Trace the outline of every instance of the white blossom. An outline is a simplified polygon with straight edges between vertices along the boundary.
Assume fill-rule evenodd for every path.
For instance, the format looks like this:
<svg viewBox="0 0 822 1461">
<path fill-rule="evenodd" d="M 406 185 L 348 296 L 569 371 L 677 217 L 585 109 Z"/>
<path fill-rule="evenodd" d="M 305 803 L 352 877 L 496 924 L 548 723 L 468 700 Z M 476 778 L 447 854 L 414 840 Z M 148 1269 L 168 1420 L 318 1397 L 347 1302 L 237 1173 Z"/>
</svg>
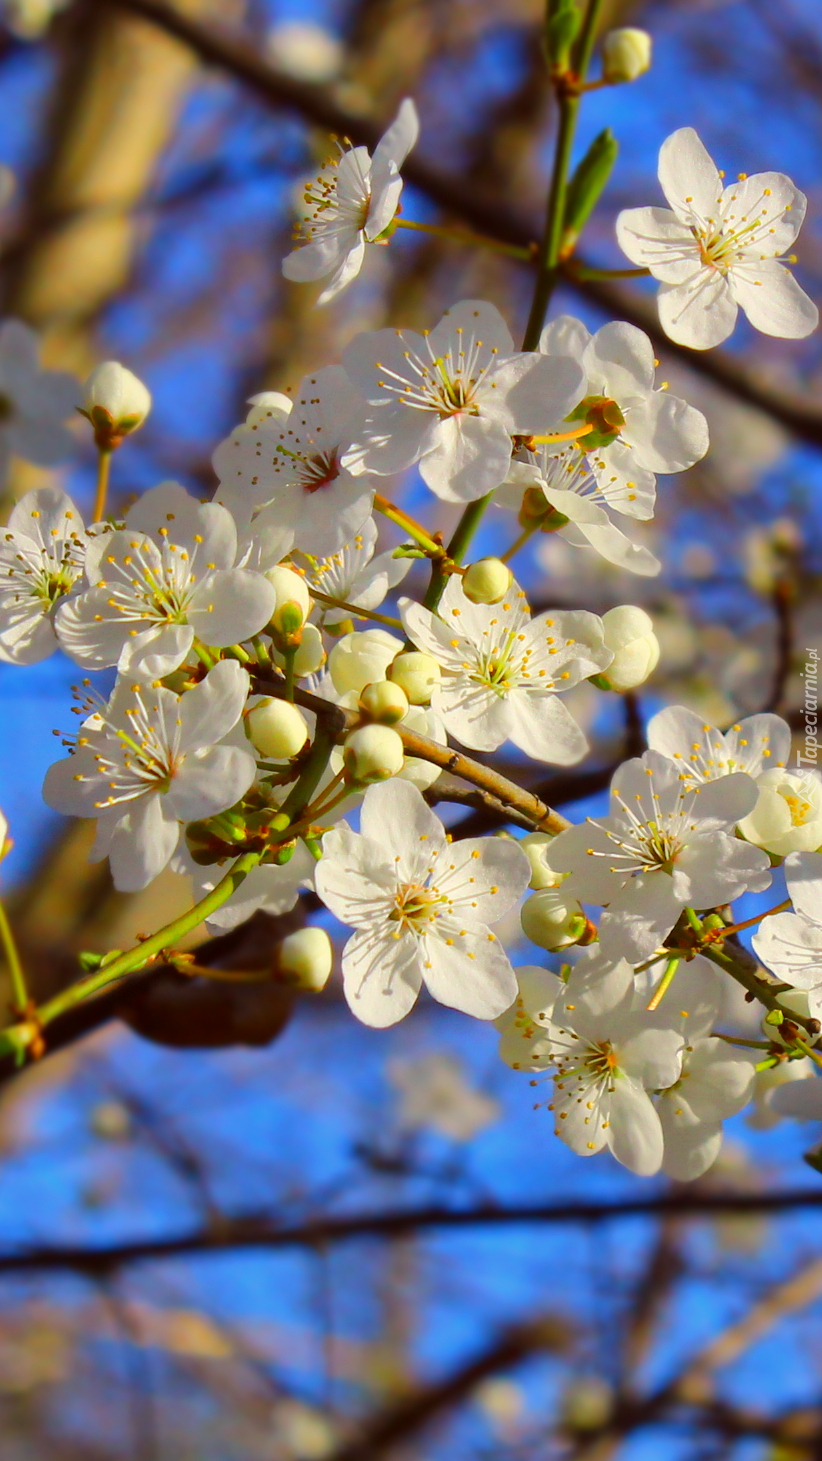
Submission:
<svg viewBox="0 0 822 1461">
<path fill-rule="evenodd" d="M 612 656 L 604 646 L 600 620 L 584 611 L 553 611 L 531 619 L 524 593 L 514 581 L 508 596 L 498 605 L 473 604 L 464 594 L 457 574 L 449 579 L 437 615 L 407 599 L 400 602 L 403 625 L 413 642 L 440 662 L 443 680 L 432 696 L 433 709 L 443 717 L 447 730 L 468 747 L 493 751 L 508 739 L 533 758 L 565 766 L 579 760 L 587 748 L 585 737 L 557 696 L 607 666 Z"/>
<path fill-rule="evenodd" d="M 117 665 L 122 672 L 140 671 L 148 677 L 167 675 L 182 663 L 196 638 L 206 645 L 222 647 L 248 639 L 266 625 L 275 603 L 275 591 L 261 574 L 234 566 L 237 547 L 236 527 L 229 511 L 215 503 L 201 504 L 176 483 L 164 483 L 146 493 L 130 508 L 124 527 L 92 538 L 87 549 L 85 569 L 90 587 L 60 604 L 55 625 L 62 646 L 78 664 L 94 668 Z"/>
<path fill-rule="evenodd" d="M 682 706 L 672 706 L 659 712 L 648 722 L 647 737 L 649 748 L 679 762 L 682 770 L 695 782 L 709 781 L 737 772 L 745 772 L 756 779 L 771 766 L 783 767 L 790 756 L 791 729 L 781 717 L 768 713 L 753 715 L 734 725 L 725 733 L 706 723 L 692 711 Z"/>
<path fill-rule="evenodd" d="M 545 976 L 545 994 L 550 994 L 553 979 L 554 1001 L 532 1011 L 521 1008 L 522 1045 L 530 1051 L 525 1067 L 532 1071 L 547 1069 L 555 1072 L 553 1099 L 547 1106 L 554 1116 L 556 1134 L 579 1155 L 591 1156 L 607 1147 L 618 1161 L 639 1175 L 654 1175 L 663 1161 L 663 1132 L 651 1093 L 674 1084 L 680 1075 L 683 1036 L 647 1013 L 638 1003 L 632 967 L 623 960 L 611 964 L 598 949 L 583 954 L 564 985 L 556 976 Z M 510 1014 L 499 1023 L 510 1027 Z"/>
<path fill-rule="evenodd" d="M 648 207 L 622 211 L 617 220 L 617 239 L 631 262 L 647 269 L 662 284 L 657 299 L 661 324 L 671 340 L 700 350 L 720 344 L 732 333 L 740 307 L 752 325 L 766 335 L 800 339 L 814 331 L 819 312 L 785 266 L 785 255 L 795 241 L 805 214 L 806 198 L 783 173 L 768 172 L 740 178 L 727 186 L 694 129 L 687 127 L 674 132 L 662 145 L 659 158 L 659 180 L 670 208 Z"/>
<path fill-rule="evenodd" d="M 396 119 L 376 147 L 373 158 L 363 146 L 341 151 L 341 156 L 328 159 L 316 178 L 306 184 L 303 205 L 296 229 L 298 247 L 282 261 L 283 274 L 291 280 L 303 282 L 333 276 L 317 302 L 322 305 L 330 301 L 360 273 L 367 244 L 379 239 L 396 215 L 403 186 L 399 170 L 418 138 L 419 124 L 414 102 L 407 98 L 402 102 Z"/>
<path fill-rule="evenodd" d="M 571 874 L 562 890 L 586 902 L 608 905 L 600 924 L 601 945 L 609 954 L 636 963 L 649 957 L 670 933 L 686 905 L 702 910 L 724 905 L 746 891 L 761 891 L 770 883 L 770 865 L 766 854 L 734 837 L 735 824 L 751 809 L 757 795 L 754 780 L 742 772 L 697 786 L 689 782 L 675 762 L 652 751 L 627 762 L 616 772 L 611 788 L 610 815 L 600 820 L 590 819 L 561 833 L 551 847 L 551 866 Z"/>
<path fill-rule="evenodd" d="M 78 380 L 67 372 L 46 370 L 39 367 L 39 338 L 28 326 L 15 319 L 8 319 L 0 327 L 0 482 L 6 478 L 11 456 L 18 456 L 39 466 L 50 467 L 62 462 L 75 451 L 75 439 L 63 423 L 78 403 L 80 388 Z"/>
<path fill-rule="evenodd" d="M 658 1110 L 664 1137 L 664 1153 L 662 1168 L 666 1175 L 678 1181 L 689 1181 L 701 1176 L 715 1162 L 722 1144 L 722 1122 L 747 1106 L 753 1092 L 756 1062 L 760 1052 L 732 1047 L 713 1035 L 690 1042 L 684 1049 L 680 1078 L 660 1095 Z"/>
<path fill-rule="evenodd" d="M 513 841 L 498 838 L 472 839 L 449 846 L 442 825 L 416 788 L 398 779 L 368 789 L 362 804 L 360 834 L 344 823 L 325 835 L 316 877 L 317 892 L 332 912 L 357 930 L 342 952 L 345 995 L 354 1014 L 365 1023 L 380 1028 L 396 1023 L 413 1007 L 423 983 L 436 1000 L 481 1019 L 494 1019 L 513 1001 L 517 986 L 507 955 L 490 929 L 518 899 L 528 883 L 528 862 Z"/>
<path fill-rule="evenodd" d="M 370 516 L 351 540 L 333 554 L 324 557 L 310 556 L 298 552 L 293 555 L 294 566 L 303 572 L 310 591 L 317 591 L 360 608 L 372 610 L 378 608 L 390 590 L 404 578 L 411 565 L 412 559 L 394 557 L 391 551 L 375 554 L 378 532 L 374 519 Z M 346 612 L 317 601 L 312 615 L 319 624 L 339 622 L 347 617 Z"/>
<path fill-rule="evenodd" d="M 777 856 L 803 851 L 815 851 L 822 848 L 822 778 L 815 769 L 792 772 L 776 767 L 763 772 L 757 779 L 758 800 L 751 812 L 740 822 L 739 831 L 747 840 Z"/>
<path fill-rule="evenodd" d="M 250 751 L 218 744 L 239 721 L 249 688 L 248 675 L 235 661 L 219 662 L 198 685 L 179 696 L 160 684 L 119 679 L 108 703 L 83 721 L 73 754 L 48 768 L 43 794 L 48 806 L 67 815 L 98 819 L 92 861 L 108 856 L 116 888 L 126 892 L 144 888 L 167 864 L 177 848 L 182 824 L 214 815 L 234 804 L 250 786 L 257 768 Z"/>
<path fill-rule="evenodd" d="M 344 368 L 368 405 L 355 445 L 343 457 L 344 463 L 385 476 L 417 464 L 427 486 L 445 501 L 470 502 L 501 485 L 509 469 L 513 434 L 530 435 L 553 430 L 581 396 L 582 370 L 570 358 L 557 354 L 549 361 L 535 352 L 517 353 L 505 321 L 493 305 L 469 299 L 452 307 L 434 329 L 421 335 L 408 330 L 385 329 L 357 336 L 342 354 Z"/>
<path fill-rule="evenodd" d="M 32 664 L 45 658 L 57 648 L 54 620 L 56 608 L 82 579 L 87 542 L 81 514 L 68 496 L 54 489 L 44 488 L 28 492 L 13 508 L 6 528 L 0 537 L 0 659 L 19 664 Z"/>
<path fill-rule="evenodd" d="M 372 513 L 374 482 L 343 465 L 343 458 L 355 436 L 364 405 L 341 366 L 328 366 L 302 380 L 293 407 L 253 407 L 246 422 L 236 428 L 216 449 L 212 461 L 220 483 L 214 499 L 228 507 L 253 540 L 272 534 L 278 561 L 292 544 L 315 556 L 334 555 L 354 538 Z M 252 565 L 266 568 L 272 564 L 259 558 Z"/>
<path fill-rule="evenodd" d="M 593 335 L 574 317 L 562 315 L 544 327 L 539 349 L 550 358 L 570 356 L 579 363 L 585 378 L 583 397 L 569 419 L 594 428 L 589 434 L 592 445 L 581 436 L 578 449 L 586 454 L 602 498 L 608 505 L 629 516 L 640 518 L 652 516 L 656 474 L 678 473 L 689 468 L 704 457 L 709 445 L 708 426 L 703 413 L 655 383 L 655 362 L 653 345 L 645 332 L 626 322 L 609 322 Z"/>
</svg>

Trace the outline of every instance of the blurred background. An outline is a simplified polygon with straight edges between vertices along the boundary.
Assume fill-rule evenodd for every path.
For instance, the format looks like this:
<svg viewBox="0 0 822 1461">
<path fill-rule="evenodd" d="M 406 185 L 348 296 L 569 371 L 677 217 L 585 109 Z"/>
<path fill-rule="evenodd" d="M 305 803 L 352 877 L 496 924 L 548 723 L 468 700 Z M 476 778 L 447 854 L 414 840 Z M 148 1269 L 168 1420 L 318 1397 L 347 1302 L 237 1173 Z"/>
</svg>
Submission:
<svg viewBox="0 0 822 1461">
<path fill-rule="evenodd" d="M 730 1122 L 717 1166 L 690 1190 L 634 1179 L 607 1156 L 583 1163 L 554 1140 L 542 1093 L 497 1060 L 495 1031 L 425 1002 L 393 1032 L 370 1032 L 350 1018 L 334 983 L 320 998 L 292 1000 L 271 984 L 186 979 L 161 970 L 60 1025 L 58 1052 L 0 1085 L 0 1459 L 13 1461 L 368 1461 L 378 1457 L 525 1461 L 665 1458 L 806 1461 L 822 1455 L 822 1182 L 801 1160 L 820 1130 L 778 1120 L 764 1079 L 753 1113 Z M 318 287 L 286 284 L 280 272 L 300 183 L 330 152 L 329 131 L 369 141 L 410 94 L 422 116 L 422 138 L 405 171 L 404 216 L 489 227 L 508 240 L 538 237 L 555 118 L 539 46 L 541 0 L 180 0 L 0 0 L 0 285 L 3 310 L 39 330 L 46 364 L 84 376 L 99 359 L 118 358 L 150 385 L 155 409 L 115 460 L 113 485 L 120 502 L 171 476 L 206 497 L 215 485 L 209 458 L 257 390 L 295 385 L 306 370 L 334 361 L 354 332 L 390 323 L 426 328 L 460 297 L 493 299 L 520 333 L 529 307 L 530 269 L 503 256 L 404 231 L 368 256 L 361 278 L 329 309 L 316 308 Z M 657 516 L 643 537 L 666 565 L 659 579 L 632 578 L 546 534 L 531 540 L 521 573 L 535 606 L 641 603 L 653 614 L 663 658 L 640 697 L 605 697 L 583 685 L 572 708 L 592 740 L 588 762 L 538 784 L 572 819 L 601 806 L 614 762 L 641 749 L 643 721 L 664 703 L 684 703 L 721 726 L 755 709 L 778 708 L 799 730 L 807 651 L 822 649 L 822 345 L 757 337 L 743 323 L 723 351 L 686 359 L 660 342 L 661 375 L 710 419 L 712 452 L 681 479 L 662 479 Z M 672 129 L 692 124 L 728 173 L 785 170 L 809 196 L 798 277 L 817 301 L 822 295 L 822 15 L 817 0 L 610 0 L 607 24 L 641 24 L 654 34 L 655 65 L 637 84 L 593 92 L 583 106 L 578 152 L 606 125 L 620 140 L 619 162 L 583 246 L 589 262 L 620 268 L 612 221 L 620 208 L 659 201 L 655 156 Z M 36 994 L 43 998 L 73 978 L 78 950 L 123 947 L 185 906 L 189 888 L 169 873 L 136 898 L 113 894 L 105 867 L 87 865 L 91 827 L 65 825 L 43 807 L 38 788 L 67 725 L 74 667 L 59 656 L 26 670 L 0 664 L 0 798 L 16 847 L 3 865 L 4 885 Z M 654 323 L 653 291 L 629 286 L 562 290 L 553 304 L 596 327 L 611 317 Z M 93 502 L 94 450 L 78 418 L 75 459 L 58 474 L 13 462 L 2 511 L 30 487 L 58 481 L 86 508 Z M 278 928 L 260 916 L 203 956 L 216 967 L 264 972 Z M 413 476 L 392 488 L 432 526 L 450 525 Z M 447 820 L 490 830 L 491 820 L 437 788 Z M 491 511 L 478 544 L 488 552 L 513 525 Z M 750 1007 L 731 1001 L 726 1026 L 751 1029 Z M 512 922 L 515 964 L 536 959 Z M 307 898 L 287 926 L 318 914 Z"/>
</svg>

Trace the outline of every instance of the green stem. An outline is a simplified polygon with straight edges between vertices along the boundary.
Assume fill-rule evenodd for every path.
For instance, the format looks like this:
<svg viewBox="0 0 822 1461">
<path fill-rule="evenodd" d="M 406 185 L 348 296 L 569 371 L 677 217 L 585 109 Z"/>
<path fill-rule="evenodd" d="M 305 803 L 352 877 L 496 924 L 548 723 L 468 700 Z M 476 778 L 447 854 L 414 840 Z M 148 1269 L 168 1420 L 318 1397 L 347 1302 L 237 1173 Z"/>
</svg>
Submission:
<svg viewBox="0 0 822 1461">
<path fill-rule="evenodd" d="M 768 984 L 742 965 L 737 963 L 725 953 L 710 945 L 704 945 L 698 952 L 725 971 L 769 1010 L 777 1010 L 798 1025 L 807 1029 L 810 1020 L 782 1004 L 779 995 L 773 991 Z"/>
<path fill-rule="evenodd" d="M 536 525 L 526 527 L 506 551 L 501 555 L 501 561 L 508 565 L 522 546 L 533 536 L 536 531 Z"/>
<path fill-rule="evenodd" d="M 605 269 L 584 265 L 568 260 L 563 265 L 563 272 L 568 274 L 573 279 L 583 281 L 605 281 L 619 279 L 627 279 L 645 277 L 650 277 L 650 270 L 644 267 L 619 269 Z"/>
<path fill-rule="evenodd" d="M 440 225 L 428 224 L 399 217 L 395 221 L 396 227 L 427 233 L 457 243 L 479 246 L 515 258 L 528 261 L 533 258 L 533 251 L 526 246 L 510 244 L 475 233 L 469 230 L 455 229 Z"/>
<path fill-rule="evenodd" d="M 92 522 L 97 523 L 102 521 L 105 510 L 108 488 L 112 453 L 110 449 L 98 448 L 98 469 L 96 491 Z"/>
<path fill-rule="evenodd" d="M 4 952 L 14 995 L 14 1012 L 24 1016 L 30 1002 L 24 973 L 13 932 L 4 907 L 0 901 L 0 943 Z"/>
<path fill-rule="evenodd" d="M 572 90 L 558 86 L 559 122 L 544 233 L 538 256 L 538 272 L 531 308 L 522 346 L 524 351 L 537 350 L 545 316 L 559 272 L 560 248 L 563 234 L 568 174 L 580 97 Z M 493 491 L 469 504 L 463 513 L 448 548 L 448 556 L 456 563 L 461 563 L 475 532 L 493 496 Z M 578 80 L 584 82 L 592 51 L 603 0 L 590 0 L 575 52 L 575 67 Z M 434 563 L 431 580 L 423 604 L 433 612 L 437 608 L 447 580 L 442 564 Z"/>
<path fill-rule="evenodd" d="M 294 668 L 296 653 L 296 646 L 289 646 L 283 650 L 285 687 L 285 698 L 292 703 L 294 702 Z"/>
<path fill-rule="evenodd" d="M 324 604 L 339 608 L 355 618 L 368 619 L 387 625 L 392 628 L 402 629 L 402 624 L 400 620 L 394 617 L 381 614 L 371 610 L 365 609 L 329 595 L 320 592 L 312 587 L 311 594 L 313 598 Z"/>
<path fill-rule="evenodd" d="M 416 522 L 400 509 L 378 493 L 374 500 L 374 509 L 380 512 L 388 519 L 406 531 L 426 552 L 438 559 L 442 558 L 443 550 L 442 545 L 435 542 Z"/>
<path fill-rule="evenodd" d="M 549 304 L 560 272 L 560 253 L 564 227 L 567 188 L 572 150 L 581 98 L 578 88 L 563 85 L 563 78 L 558 78 L 557 89 L 559 116 L 552 174 L 548 199 L 545 228 L 538 261 L 538 274 L 530 313 L 523 341 L 523 350 L 536 350 Z M 573 56 L 574 72 L 578 85 L 584 84 L 596 36 L 603 0 L 588 0 L 587 10 Z"/>
<path fill-rule="evenodd" d="M 47 1025 L 65 1012 L 143 967 L 154 957 L 177 943 L 226 902 L 250 871 L 259 863 L 263 852 L 255 851 L 243 854 L 210 893 L 192 908 L 134 948 L 105 964 L 91 975 L 66 989 L 42 1006 L 36 1013 L 40 1024 Z"/>
<path fill-rule="evenodd" d="M 280 817 L 287 816 L 292 824 L 296 822 L 310 802 L 326 768 L 334 741 L 325 724 L 318 718 L 314 741 L 304 767 L 296 784 L 280 808 Z"/>
<path fill-rule="evenodd" d="M 252 638 L 251 642 L 254 648 L 259 666 L 265 668 L 270 668 L 272 663 L 270 654 L 268 649 L 261 637 L 258 635 Z"/>
</svg>

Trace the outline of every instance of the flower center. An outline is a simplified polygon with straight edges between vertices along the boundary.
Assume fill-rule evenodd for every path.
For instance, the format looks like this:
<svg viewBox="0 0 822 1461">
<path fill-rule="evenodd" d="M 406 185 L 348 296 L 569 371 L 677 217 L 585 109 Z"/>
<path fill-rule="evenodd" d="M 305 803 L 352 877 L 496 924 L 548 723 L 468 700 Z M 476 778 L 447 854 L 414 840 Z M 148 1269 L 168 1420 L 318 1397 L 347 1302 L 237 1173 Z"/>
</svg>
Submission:
<svg viewBox="0 0 822 1461">
<path fill-rule="evenodd" d="M 305 492 L 312 494 L 331 485 L 338 478 L 340 470 L 335 451 L 303 457 L 302 487 Z"/>
<path fill-rule="evenodd" d="M 398 923 L 402 932 L 409 930 L 416 933 L 423 933 L 428 926 L 439 917 L 441 908 L 448 903 L 448 899 L 435 889 L 416 884 L 408 884 L 400 887 L 395 896 L 395 905 L 389 916 L 390 921 Z"/>
<path fill-rule="evenodd" d="M 812 800 L 802 793 L 787 793 L 783 792 L 782 795 L 788 807 L 792 825 L 796 827 L 805 825 L 815 814 L 815 809 Z"/>
</svg>

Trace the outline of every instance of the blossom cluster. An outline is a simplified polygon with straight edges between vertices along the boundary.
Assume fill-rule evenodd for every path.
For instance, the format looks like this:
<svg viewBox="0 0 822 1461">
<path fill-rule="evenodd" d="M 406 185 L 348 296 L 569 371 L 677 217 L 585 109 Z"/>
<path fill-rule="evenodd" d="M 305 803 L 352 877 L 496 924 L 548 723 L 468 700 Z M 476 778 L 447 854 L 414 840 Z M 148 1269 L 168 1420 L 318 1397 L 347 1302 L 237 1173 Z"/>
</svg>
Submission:
<svg viewBox="0 0 822 1461">
<path fill-rule="evenodd" d="M 535 349 L 519 349 L 493 303 L 459 300 L 428 330 L 367 330 L 287 393 L 264 392 L 212 456 L 217 486 L 205 502 L 174 481 L 158 484 L 120 515 L 103 512 L 108 461 L 151 410 L 147 389 L 114 361 L 101 366 L 84 388 L 39 374 L 31 333 L 12 321 L 0 330 L 0 384 L 8 405 L 0 432 L 4 448 L 50 464 L 61 456 L 66 411 L 76 404 L 92 426 L 102 470 L 93 522 L 56 486 L 32 490 L 15 505 L 0 545 L 0 656 L 29 665 L 60 649 L 83 670 L 74 731 L 45 779 L 44 798 L 53 810 L 97 821 L 92 858 L 108 858 L 116 888 L 137 892 L 170 865 L 189 875 L 210 930 L 231 928 L 258 910 L 286 913 L 309 888 L 351 933 L 341 955 L 343 988 L 353 1015 L 370 1026 L 388 1027 L 409 1014 L 423 988 L 440 1003 L 500 1027 L 502 1059 L 539 1081 L 550 1078 L 556 1133 L 581 1156 L 604 1149 L 641 1175 L 699 1176 L 718 1155 L 724 1121 L 750 1101 L 758 1072 L 814 1059 L 822 1022 L 822 781 L 789 771 L 790 727 L 766 712 L 721 733 L 681 706 L 661 710 L 647 725 L 648 749 L 615 771 L 607 813 L 561 830 L 515 800 L 517 832 L 461 840 L 434 812 L 441 770 L 454 768 L 488 792 L 486 755 L 506 744 L 540 765 L 574 766 L 587 754 L 587 738 L 562 697 L 586 680 L 604 695 L 636 690 L 660 655 L 651 618 L 638 607 L 532 609 L 510 563 L 518 548 L 470 563 L 382 495 L 388 480 L 415 469 L 431 496 L 478 511 L 488 502 L 516 513 L 525 538 L 541 529 L 637 575 L 657 575 L 662 565 L 630 532 L 654 513 L 658 477 L 688 470 L 709 450 L 704 415 L 658 382 L 652 341 L 632 323 L 610 322 L 594 333 L 566 314 L 547 323 Z M 662 282 L 659 317 L 672 338 L 702 349 L 727 335 L 739 306 L 764 331 L 799 336 L 814 326 L 816 312 L 777 257 L 792 243 L 805 201 L 789 181 L 771 173 L 725 190 L 695 134 L 684 128 L 663 145 L 659 174 L 673 213 L 654 208 L 624 211 L 616 230 L 623 248 Z M 333 298 L 358 273 L 369 245 L 386 241 L 399 221 L 400 169 L 418 134 L 416 111 L 408 100 L 372 157 L 361 147 L 341 151 L 307 188 L 295 247 L 282 266 L 290 280 L 329 279 L 319 302 Z M 737 941 L 733 901 L 768 889 L 783 859 L 788 896 L 764 917 L 753 944 L 764 970 Z M 765 1038 L 745 1042 L 722 1028 L 733 978 L 762 997 Z M 279 965 L 305 987 L 319 988 L 332 969 L 327 940 L 282 947 Z M 432 575 L 423 598 L 402 591 L 410 567 L 426 558 Z M 526 939 L 549 959 L 515 968 L 511 955 Z M 400 543 L 378 552 L 378 518 L 399 531 Z M 488 793 L 503 807 L 513 785 L 497 776 Z M 89 677 L 100 671 L 114 687 L 98 694 Z M 396 615 L 378 612 L 395 595 Z"/>
</svg>

